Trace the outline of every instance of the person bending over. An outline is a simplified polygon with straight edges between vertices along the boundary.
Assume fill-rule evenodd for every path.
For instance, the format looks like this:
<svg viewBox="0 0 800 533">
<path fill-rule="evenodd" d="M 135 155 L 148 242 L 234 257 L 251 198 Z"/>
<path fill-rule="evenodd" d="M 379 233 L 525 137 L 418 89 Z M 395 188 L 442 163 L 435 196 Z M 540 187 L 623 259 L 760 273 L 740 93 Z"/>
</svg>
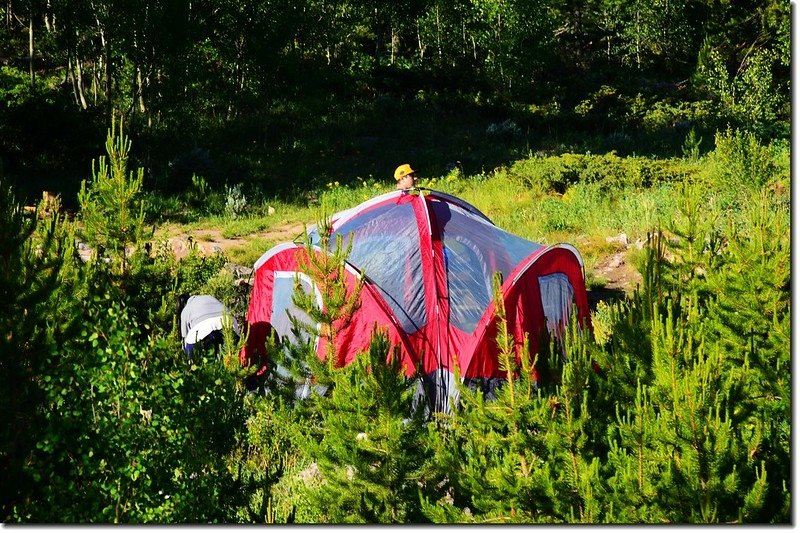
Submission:
<svg viewBox="0 0 800 533">
<path fill-rule="evenodd" d="M 223 328 L 227 325 L 232 327 L 235 339 L 238 339 L 239 331 L 238 323 L 227 308 L 217 299 L 209 295 L 194 295 L 182 294 L 177 297 L 177 313 L 180 323 L 180 332 L 184 349 L 191 363 L 195 348 L 213 349 L 215 356 L 219 357 L 219 351 L 224 342 Z"/>
</svg>

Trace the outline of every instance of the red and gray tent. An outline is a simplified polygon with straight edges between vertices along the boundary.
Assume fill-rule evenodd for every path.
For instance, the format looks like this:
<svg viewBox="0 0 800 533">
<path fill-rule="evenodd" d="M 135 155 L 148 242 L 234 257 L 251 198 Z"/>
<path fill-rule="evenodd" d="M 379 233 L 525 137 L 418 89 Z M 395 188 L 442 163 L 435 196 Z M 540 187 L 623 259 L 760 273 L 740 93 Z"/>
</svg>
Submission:
<svg viewBox="0 0 800 533">
<path fill-rule="evenodd" d="M 544 247 L 496 227 L 483 213 L 463 200 L 441 192 L 417 189 L 386 193 L 331 217 L 331 249 L 340 234 L 345 245 L 352 238 L 352 248 L 346 263 L 347 284 L 351 289 L 359 276 L 364 282 L 358 309 L 349 322 L 337 332 L 335 352 L 340 366 L 348 364 L 361 351 L 366 350 L 376 326 L 387 331 L 391 343 L 399 347 L 406 373 L 413 377 L 419 365 L 433 410 L 449 410 L 448 398 L 455 395 L 455 364 L 464 380 L 472 384 L 505 378 L 499 367 L 491 276 L 498 271 L 502 273 L 502 289 L 509 330 L 513 335 L 517 350 L 521 350 L 526 333 L 532 350 L 537 351 L 544 334 L 560 337 L 574 307 L 581 325 L 589 325 L 589 312 L 581 257 L 576 249 L 567 243 Z M 264 343 L 272 328 L 280 336 L 294 340 L 289 313 L 308 322 L 309 318 L 291 303 L 296 279 L 307 293 L 315 292 L 319 306 L 323 303 L 318 290 L 301 268 L 306 251 L 302 244 L 286 243 L 271 248 L 255 263 L 253 288 L 248 313 L 249 339 L 241 354 L 243 365 L 263 358 Z M 316 253 L 322 253 L 316 227 L 308 229 Z M 327 352 L 322 339 L 315 340 L 321 358 Z"/>
</svg>

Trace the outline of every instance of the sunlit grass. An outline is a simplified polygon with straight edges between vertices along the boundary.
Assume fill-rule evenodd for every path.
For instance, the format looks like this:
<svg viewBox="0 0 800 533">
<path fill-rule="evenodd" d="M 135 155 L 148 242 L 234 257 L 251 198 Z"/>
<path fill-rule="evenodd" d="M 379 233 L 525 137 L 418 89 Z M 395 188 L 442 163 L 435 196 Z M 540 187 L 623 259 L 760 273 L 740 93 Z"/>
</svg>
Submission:
<svg viewBox="0 0 800 533">
<path fill-rule="evenodd" d="M 255 237 L 246 240 L 245 244 L 229 248 L 226 252 L 226 255 L 231 262 L 240 265 L 244 265 L 252 267 L 255 263 L 263 254 L 274 246 L 291 239 L 281 238 L 271 238 Z"/>
<path fill-rule="evenodd" d="M 602 181 L 570 184 L 562 194 L 532 184 L 529 178 L 501 167 L 492 172 L 465 176 L 458 167 L 441 176 L 427 176 L 418 181 L 419 186 L 452 194 L 472 204 L 486 214 L 495 224 L 509 232 L 540 244 L 551 245 L 564 242 L 574 245 L 583 257 L 589 282 L 600 287 L 605 281 L 599 277 L 590 275 L 599 262 L 611 255 L 625 250 L 625 245 L 610 239 L 624 233 L 629 244 L 646 240 L 647 233 L 666 224 L 676 208 L 679 194 L 672 183 L 662 183 L 653 187 L 608 185 Z M 159 233 L 215 231 L 222 239 L 240 239 L 242 244 L 227 247 L 226 252 L 230 260 L 238 264 L 251 265 L 267 250 L 276 244 L 295 239 L 306 226 L 317 223 L 321 218 L 352 207 L 381 194 L 394 190 L 394 180 L 356 177 L 345 184 L 333 179 L 291 203 L 274 199 L 262 199 L 257 205 L 249 205 L 246 215 L 232 218 L 221 215 L 205 217 L 181 226 L 170 223 L 159 228 Z M 536 173 L 536 165 L 552 164 L 545 158 L 532 158 L 520 168 Z"/>
</svg>

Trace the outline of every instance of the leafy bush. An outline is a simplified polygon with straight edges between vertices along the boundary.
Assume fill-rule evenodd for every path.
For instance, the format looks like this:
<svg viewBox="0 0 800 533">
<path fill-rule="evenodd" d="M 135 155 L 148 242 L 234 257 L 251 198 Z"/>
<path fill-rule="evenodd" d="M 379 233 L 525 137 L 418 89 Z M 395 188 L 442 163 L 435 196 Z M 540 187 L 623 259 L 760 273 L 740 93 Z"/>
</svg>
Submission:
<svg viewBox="0 0 800 533">
<path fill-rule="evenodd" d="M 148 338 L 123 304 L 97 294 L 84 304 L 84 326 L 79 336 L 69 342 L 42 377 L 47 386 L 45 424 L 27 465 L 39 483 L 34 497 L 17 511 L 17 519 L 38 522 L 90 522 L 123 523 L 226 521 L 234 483 L 227 470 L 227 457 L 237 445 L 237 427 L 243 428 L 243 414 L 236 399 L 237 387 L 231 375 L 210 363 L 187 373 L 175 342 L 166 342 L 159 338 Z"/>
<path fill-rule="evenodd" d="M 184 258 L 178 262 L 177 269 L 175 273 L 175 292 L 178 294 L 184 293 L 193 294 L 202 294 L 203 287 L 216 275 L 222 270 L 226 262 L 226 258 L 224 254 L 218 253 L 211 256 L 204 256 L 194 249 Z"/>
<path fill-rule="evenodd" d="M 569 186 L 578 183 L 597 183 L 605 189 L 609 189 L 629 187 L 634 188 L 649 187 L 653 185 L 683 180 L 688 175 L 695 175 L 699 169 L 696 164 L 677 160 L 659 160 L 637 157 L 620 157 L 614 151 L 604 155 L 578 154 L 567 153 L 556 157 L 532 158 L 515 162 L 508 172 L 535 190 L 544 192 L 553 191 L 563 194 Z"/>
<path fill-rule="evenodd" d="M 0 69 L 0 101 L 6 107 L 11 107 L 18 106 L 27 101 L 31 94 L 31 85 L 29 75 L 17 68 L 3 65 Z"/>
</svg>

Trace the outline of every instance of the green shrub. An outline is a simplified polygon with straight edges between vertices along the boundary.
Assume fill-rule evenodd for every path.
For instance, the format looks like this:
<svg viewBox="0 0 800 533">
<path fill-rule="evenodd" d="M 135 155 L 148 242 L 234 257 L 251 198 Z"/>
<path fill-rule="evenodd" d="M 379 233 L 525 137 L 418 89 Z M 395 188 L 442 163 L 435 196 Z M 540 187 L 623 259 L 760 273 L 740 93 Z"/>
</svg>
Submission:
<svg viewBox="0 0 800 533">
<path fill-rule="evenodd" d="M 225 216 L 232 219 L 238 219 L 245 215 L 248 206 L 248 202 L 246 197 L 242 191 L 242 184 L 240 183 L 229 187 L 225 186 Z"/>
<path fill-rule="evenodd" d="M 224 254 L 218 253 L 211 256 L 204 256 L 193 249 L 187 256 L 178 262 L 177 269 L 175 273 L 175 292 L 178 294 L 184 293 L 193 294 L 202 294 L 203 287 L 216 275 L 222 270 L 226 262 L 226 258 Z"/>
<path fill-rule="evenodd" d="M 697 164 L 678 160 L 659 160 L 637 157 L 620 157 L 614 151 L 603 155 L 579 154 L 563 154 L 559 156 L 542 158 L 538 157 L 522 160 L 514 163 L 509 170 L 509 174 L 536 191 L 564 193 L 570 185 L 597 183 L 604 189 L 649 187 L 658 184 L 683 180 L 688 175 L 692 175 L 698 172 Z"/>
<path fill-rule="evenodd" d="M 0 69 L 0 102 L 3 102 L 3 106 L 8 108 L 19 106 L 28 100 L 32 94 L 31 87 L 30 75 L 17 68 L 3 65 Z"/>
<path fill-rule="evenodd" d="M 297 487 L 306 506 L 304 513 L 316 523 L 418 523 L 422 518 L 418 502 L 420 471 L 425 459 L 424 432 L 421 416 L 411 416 L 414 384 L 403 375 L 397 351 L 391 363 L 386 363 L 386 353 L 391 353 L 387 337 L 379 333 L 374 335 L 368 352 L 359 355 L 351 364 L 334 372 L 330 392 L 316 400 L 322 428 L 320 440 L 310 442 L 306 454 L 318 470 L 318 476 Z"/>
<path fill-rule="evenodd" d="M 706 176 L 710 186 L 717 196 L 721 209 L 738 209 L 749 204 L 751 197 L 766 186 L 782 179 L 780 159 L 786 159 L 786 154 L 777 153 L 772 145 L 762 145 L 754 134 L 730 129 L 716 133 L 715 139 L 716 147 L 709 157 Z"/>
<path fill-rule="evenodd" d="M 75 335 L 80 325 L 80 316 L 74 311 L 84 293 L 75 286 L 82 282 L 71 248 L 75 231 L 61 218 L 54 215 L 42 221 L 25 218 L 12 190 L 0 178 L 0 296 L 3 302 L 0 312 L 0 384 L 0 475 L 4 481 L 0 486 L 0 511 L 4 522 L 26 521 L 27 517 L 24 507 L 36 496 L 39 485 L 46 482 L 41 471 L 30 467 L 31 455 L 45 433 L 43 429 L 48 412 L 45 401 L 50 386 L 43 378 L 57 361 L 62 345 Z"/>
</svg>

